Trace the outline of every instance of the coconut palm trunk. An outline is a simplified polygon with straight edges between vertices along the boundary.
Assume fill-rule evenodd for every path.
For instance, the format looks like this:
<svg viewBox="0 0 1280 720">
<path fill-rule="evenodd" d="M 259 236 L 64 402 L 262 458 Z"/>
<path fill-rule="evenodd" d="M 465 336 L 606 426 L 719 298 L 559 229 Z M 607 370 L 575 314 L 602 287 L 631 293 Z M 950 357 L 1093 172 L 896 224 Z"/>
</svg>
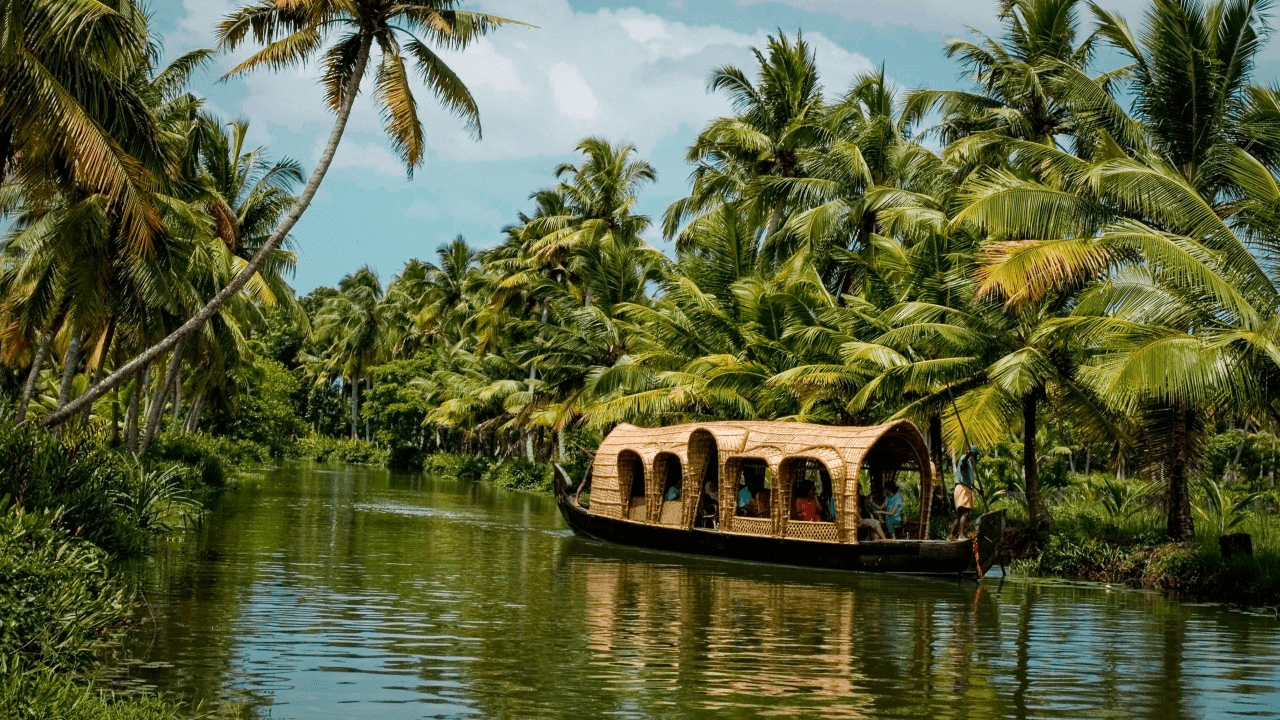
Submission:
<svg viewBox="0 0 1280 720">
<path fill-rule="evenodd" d="M 184 432 L 188 434 L 194 433 L 198 429 L 200 416 L 204 400 L 204 393 L 202 392 L 195 396 L 189 408 L 184 428 Z"/>
<path fill-rule="evenodd" d="M 126 431 L 127 445 L 130 451 L 136 453 L 138 449 L 138 418 L 140 413 L 141 397 L 148 383 L 150 364 L 148 363 L 142 367 L 136 380 L 131 394 L 129 407 L 126 414 Z"/>
<path fill-rule="evenodd" d="M 355 440 L 359 438 L 359 420 L 360 384 L 358 372 L 354 374 L 353 381 L 351 385 L 351 404 L 350 409 L 351 431 L 351 439 Z"/>
<path fill-rule="evenodd" d="M 110 442 L 111 446 L 116 447 L 120 441 L 120 434 L 121 430 L 120 426 L 121 416 L 120 387 L 117 386 L 112 392 Z M 117 347 L 114 352 L 113 365 L 119 365 L 120 361 L 120 351 Z"/>
<path fill-rule="evenodd" d="M 81 413 L 80 428 L 85 429 L 88 427 L 91 420 L 93 405 L 87 403 Z M 90 384 L 97 381 L 101 376 L 101 366 L 97 369 L 95 369 L 90 377 Z"/>
<path fill-rule="evenodd" d="M 34 357 L 32 366 L 24 385 L 16 417 L 16 423 L 22 423 L 25 419 L 26 413 L 41 371 L 49 352 L 59 324 L 55 322 L 43 336 Z"/>
<path fill-rule="evenodd" d="M 1039 485 L 1036 440 L 1038 428 L 1038 391 L 1032 391 L 1023 396 L 1023 456 L 1025 490 L 1031 527 L 1037 532 L 1049 524 L 1050 518 Z"/>
<path fill-rule="evenodd" d="M 166 400 L 177 379 L 182 360 L 185 341 L 179 341 L 171 356 L 162 381 L 158 386 L 152 403 L 149 409 L 145 432 L 139 454 L 146 454 L 163 422 L 163 414 Z"/>
<path fill-rule="evenodd" d="M 70 341 L 65 357 L 57 405 L 58 408 L 64 408 L 69 401 L 76 369 L 79 363 L 82 338 L 80 334 L 73 332 Z"/>
<path fill-rule="evenodd" d="M 181 389 L 182 383 L 180 366 L 178 373 L 175 379 L 172 391 L 173 395 L 170 431 L 176 434 L 179 430 L 181 419 L 182 396 Z"/>
<path fill-rule="evenodd" d="M 99 381 L 106 367 L 106 357 L 112 344 L 116 327 L 116 321 L 113 316 L 108 324 L 96 354 L 97 360 L 97 366 L 94 370 L 89 386 Z M 93 404 L 86 404 L 81 417 L 81 428 L 87 428 L 91 420 Z"/>
<path fill-rule="evenodd" d="M 128 362 L 99 383 L 90 388 L 75 401 L 62 406 L 43 420 L 42 425 L 52 427 L 60 425 L 82 408 L 113 389 L 138 370 L 177 346 L 179 342 L 201 328 L 230 298 L 239 293 L 265 262 L 270 254 L 276 250 L 310 205 L 330 167 L 350 117 L 353 105 L 368 64 L 373 35 L 366 29 L 360 34 L 360 44 L 353 70 L 345 86 L 335 122 L 323 153 L 305 187 L 282 222 L 241 271 L 197 313 L 162 340 Z"/>
<path fill-rule="evenodd" d="M 1194 538 L 1194 523 L 1190 501 L 1189 480 L 1189 466 L 1192 460 L 1190 449 L 1192 441 L 1191 410 L 1176 402 L 1169 411 L 1172 417 L 1169 426 L 1169 446 L 1164 454 L 1163 470 L 1167 484 L 1167 533 L 1170 539 L 1181 542 L 1189 541 Z"/>
</svg>

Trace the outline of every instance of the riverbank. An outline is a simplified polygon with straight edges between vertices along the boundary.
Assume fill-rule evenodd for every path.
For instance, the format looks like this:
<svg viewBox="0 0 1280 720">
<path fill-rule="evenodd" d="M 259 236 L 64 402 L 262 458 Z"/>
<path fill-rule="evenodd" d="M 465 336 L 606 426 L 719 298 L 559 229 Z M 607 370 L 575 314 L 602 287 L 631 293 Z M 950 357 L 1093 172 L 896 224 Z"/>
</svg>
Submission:
<svg viewBox="0 0 1280 720">
<path fill-rule="evenodd" d="M 532 462 L 522 458 L 493 459 L 472 454 L 443 452 L 437 453 L 394 453 L 373 443 L 362 440 L 311 436 L 292 444 L 284 456 L 289 459 L 306 460 L 317 462 L 337 462 L 402 470 L 419 471 L 490 484 L 507 489 L 550 493 L 553 488 L 553 471 L 550 463 Z M 577 459 L 570 469 L 584 470 L 582 459 Z"/>
<path fill-rule="evenodd" d="M 1088 515 L 1059 516 L 1045 537 L 1034 541 L 1024 538 L 1026 527 L 1014 525 L 1006 552 L 1014 573 L 1031 577 L 1050 577 L 1121 585 L 1163 592 L 1174 599 L 1217 602 L 1239 605 L 1280 607 L 1280 553 L 1267 535 L 1250 535 L 1253 546 L 1253 555 L 1224 557 L 1216 536 L 1201 529 L 1192 543 L 1164 542 L 1156 532 L 1137 538 L 1119 538 L 1116 527 L 1098 523 Z"/>
<path fill-rule="evenodd" d="M 1267 487 L 1243 481 L 1231 483 L 1204 477 L 1193 487 L 1192 503 L 1196 518 L 1195 540 L 1184 543 L 1168 542 L 1159 488 L 1139 480 L 1065 473 L 1045 494 L 1053 521 L 1048 530 L 1037 535 L 1027 532 L 1027 508 L 1017 491 L 991 492 L 990 508 L 1005 508 L 1011 521 L 1005 544 L 1006 560 L 1017 574 L 1033 577 L 1051 577 L 1121 585 L 1163 592 L 1176 599 L 1259 606 L 1280 606 L 1280 494 Z M 1224 557 L 1218 537 L 1230 534 L 1248 534 L 1252 553 Z"/>
<path fill-rule="evenodd" d="M 252 448 L 202 436 L 161 437 L 145 461 L 112 447 L 102 433 L 68 431 L 60 436 L 29 424 L 18 426 L 0 419 L 0 674 L 0 718 L 43 719 L 175 720 L 186 715 L 183 708 L 160 697 L 133 694 L 125 698 L 98 688 L 91 679 L 100 653 L 118 643 L 143 600 L 119 572 L 116 561 L 150 555 L 157 540 L 197 520 L 209 499 L 233 481 L 233 468 L 262 457 Z"/>
<path fill-rule="evenodd" d="M 1185 544 L 1164 541 L 1163 516 L 1155 489 L 1137 480 L 1119 480 L 1099 474 L 1085 475 L 1067 473 L 1046 494 L 1055 522 L 1043 537 L 1033 538 L 1026 531 L 1026 502 L 1015 489 L 992 493 L 992 508 L 1005 508 L 1011 523 L 1005 557 L 1017 574 L 1030 577 L 1049 577 L 1122 585 L 1163 592 L 1178 599 L 1280 607 L 1280 501 L 1276 494 L 1204 480 L 1195 490 L 1198 523 L 1197 540 Z M 455 453 L 437 453 L 419 459 L 424 472 L 487 483 L 510 489 L 551 492 L 552 466 L 518 459 L 495 463 L 477 456 Z M 323 461 L 347 456 L 372 457 L 371 444 L 361 441 L 343 440 L 299 444 L 303 447 L 337 448 L 310 459 Z M 1253 555 L 1223 558 L 1217 536 L 1228 532 L 1250 534 Z"/>
</svg>

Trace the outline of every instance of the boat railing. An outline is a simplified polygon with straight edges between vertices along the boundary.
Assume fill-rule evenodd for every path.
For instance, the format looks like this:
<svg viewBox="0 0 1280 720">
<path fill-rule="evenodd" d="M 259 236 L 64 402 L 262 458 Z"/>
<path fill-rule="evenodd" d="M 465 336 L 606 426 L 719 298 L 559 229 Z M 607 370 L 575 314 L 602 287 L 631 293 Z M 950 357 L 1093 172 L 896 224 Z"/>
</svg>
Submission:
<svg viewBox="0 0 1280 720">
<path fill-rule="evenodd" d="M 797 539 L 830 542 L 837 542 L 839 538 L 838 528 L 835 522 L 790 520 L 785 525 L 785 537 L 789 539 Z"/>
<path fill-rule="evenodd" d="M 774 524 L 772 518 L 760 518 L 740 516 L 731 516 L 728 531 L 734 533 L 770 536 L 773 534 Z"/>
<path fill-rule="evenodd" d="M 671 526 L 680 526 L 684 525 L 684 505 L 682 500 L 664 500 L 662 506 L 659 521 L 660 525 Z"/>
</svg>

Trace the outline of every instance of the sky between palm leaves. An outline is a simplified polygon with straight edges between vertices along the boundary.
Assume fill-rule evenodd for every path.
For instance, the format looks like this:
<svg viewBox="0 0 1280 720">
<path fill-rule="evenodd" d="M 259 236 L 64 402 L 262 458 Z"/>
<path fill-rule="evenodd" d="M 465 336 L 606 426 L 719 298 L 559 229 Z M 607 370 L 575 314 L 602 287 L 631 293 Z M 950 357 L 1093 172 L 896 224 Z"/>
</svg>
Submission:
<svg viewBox="0 0 1280 720">
<path fill-rule="evenodd" d="M 362 98 L 334 165 L 312 208 L 294 231 L 301 257 L 295 285 L 301 293 L 328 284 L 366 262 L 388 280 L 410 257 L 426 257 L 460 232 L 481 248 L 500 240 L 502 227 L 527 208 L 530 189 L 552 185 L 551 168 L 571 158 L 578 140 L 589 135 L 634 142 L 659 171 L 659 183 L 643 195 L 638 210 L 659 219 L 666 205 L 687 193 L 685 150 L 704 123 L 729 111 L 724 99 L 704 92 L 711 68 L 726 63 L 751 68 L 750 47 L 764 46 L 766 33 L 801 28 L 814 46 L 828 92 L 841 92 L 851 77 L 882 61 L 895 82 L 906 87 L 951 87 L 957 83 L 955 64 L 943 58 L 943 37 L 962 35 L 969 24 L 989 33 L 997 29 L 994 0 L 528 0 L 472 0 L 464 6 L 537 24 L 537 29 L 514 28 L 488 38 L 450 62 L 478 98 L 484 130 L 483 143 L 470 141 L 462 124 L 428 101 L 423 103 L 429 150 L 425 167 L 410 181 L 386 144 L 376 111 Z M 277 74 L 261 73 L 219 84 L 218 77 L 233 64 L 223 57 L 216 66 L 195 79 L 195 85 L 224 116 L 252 119 L 251 144 L 266 144 L 276 156 L 287 154 L 311 167 L 331 126 L 312 68 Z M 153 0 L 152 11 L 169 56 L 213 44 L 213 27 L 238 0 Z M 1280 75 L 1280 43 L 1270 42 L 1256 76 L 1266 83 Z M 1138 22 L 1141 0 L 1103 0 L 1100 4 Z M 655 223 L 649 242 L 665 249 Z"/>
</svg>

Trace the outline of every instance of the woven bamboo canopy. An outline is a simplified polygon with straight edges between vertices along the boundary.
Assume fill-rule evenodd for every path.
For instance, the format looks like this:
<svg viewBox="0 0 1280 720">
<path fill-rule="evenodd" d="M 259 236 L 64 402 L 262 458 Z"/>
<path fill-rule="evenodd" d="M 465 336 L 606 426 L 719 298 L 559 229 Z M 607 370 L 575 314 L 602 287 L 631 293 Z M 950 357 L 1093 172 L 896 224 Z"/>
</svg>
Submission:
<svg viewBox="0 0 1280 720">
<path fill-rule="evenodd" d="M 680 527 L 692 527 L 697 499 L 708 479 L 733 478 L 743 464 L 765 465 L 772 478 L 772 518 L 733 517 L 735 481 L 719 482 L 720 528 L 727 532 L 855 543 L 858 524 L 857 505 L 861 469 L 884 480 L 906 470 L 920 473 L 922 498 L 930 498 L 934 476 L 923 435 L 907 420 L 869 427 L 835 426 L 769 421 L 728 421 L 686 424 L 657 428 L 642 428 L 627 424 L 618 425 L 601 443 L 593 463 L 590 512 L 607 517 Z M 837 506 L 836 523 L 799 522 L 789 519 L 792 486 L 818 463 L 830 481 Z M 673 485 L 679 488 L 679 501 L 665 500 L 664 493 Z M 926 527 L 929 503 L 922 503 L 920 527 Z M 643 480 L 643 497 L 636 492 Z"/>
</svg>

